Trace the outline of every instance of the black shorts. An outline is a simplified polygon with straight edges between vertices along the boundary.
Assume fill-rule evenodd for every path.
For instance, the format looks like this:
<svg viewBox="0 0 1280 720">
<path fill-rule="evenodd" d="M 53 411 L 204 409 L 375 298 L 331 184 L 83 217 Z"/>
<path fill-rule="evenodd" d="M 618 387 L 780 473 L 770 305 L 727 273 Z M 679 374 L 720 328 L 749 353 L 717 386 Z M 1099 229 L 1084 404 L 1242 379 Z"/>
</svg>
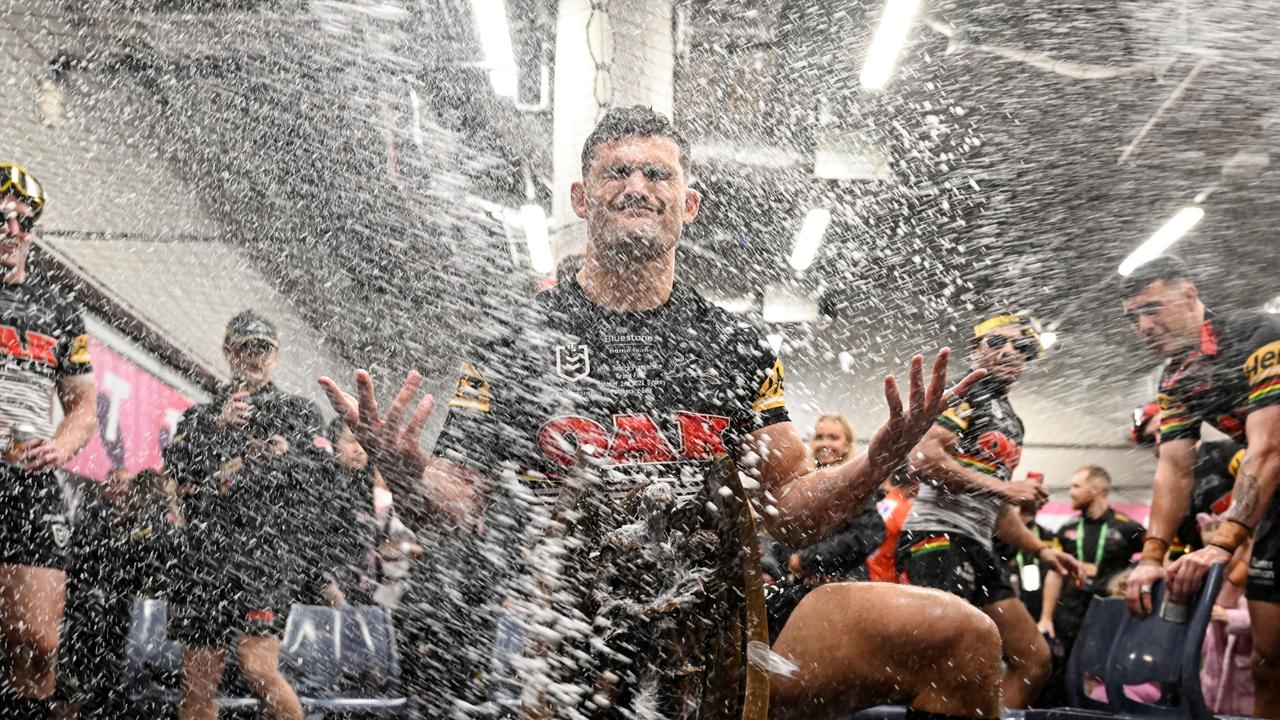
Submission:
<svg viewBox="0 0 1280 720">
<path fill-rule="evenodd" d="M 168 634 L 171 639 L 190 646 L 214 648 L 227 648 L 241 635 L 277 637 L 282 636 L 290 606 L 275 599 L 251 599 L 240 597 L 223 597 L 221 601 L 195 594 L 170 600 Z"/>
<path fill-rule="evenodd" d="M 66 502 L 56 476 L 50 472 L 32 474 L 7 464 L 0 463 L 0 564 L 49 568 L 65 570 L 65 556 L 71 533 L 66 510 Z"/>
<path fill-rule="evenodd" d="M 963 598 L 978 608 L 1018 596 L 1009 581 L 1007 572 L 995 554 L 970 537 L 953 533 L 937 532 L 903 532 L 899 539 L 896 561 L 900 573 L 906 582 L 913 585 L 941 589 Z"/>
<path fill-rule="evenodd" d="M 1277 582 L 1277 563 L 1280 563 L 1280 493 L 1273 497 L 1271 504 L 1255 532 L 1245 593 L 1248 600 L 1280 604 L 1280 586 Z"/>
</svg>

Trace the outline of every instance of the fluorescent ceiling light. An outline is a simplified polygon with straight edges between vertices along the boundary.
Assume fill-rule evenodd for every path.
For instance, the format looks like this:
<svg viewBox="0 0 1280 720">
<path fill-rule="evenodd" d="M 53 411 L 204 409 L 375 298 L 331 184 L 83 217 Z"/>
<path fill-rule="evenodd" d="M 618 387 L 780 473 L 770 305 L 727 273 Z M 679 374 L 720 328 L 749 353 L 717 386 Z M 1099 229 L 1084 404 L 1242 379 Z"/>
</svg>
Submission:
<svg viewBox="0 0 1280 720">
<path fill-rule="evenodd" d="M 546 275 L 552 273 L 555 266 L 549 240 L 546 213 L 540 205 L 531 203 L 521 207 L 520 214 L 520 220 L 525 232 L 529 250 L 529 257 L 531 265 L 536 272 Z"/>
<path fill-rule="evenodd" d="M 819 139 L 815 145 L 813 172 L 814 176 L 821 179 L 842 180 L 881 180 L 890 178 L 888 155 L 870 140 L 858 134 L 850 133 L 843 133 Z"/>
<path fill-rule="evenodd" d="M 784 337 L 782 334 L 776 333 L 771 333 L 767 335 L 767 339 L 776 356 L 780 353 Z"/>
<path fill-rule="evenodd" d="M 503 0 L 472 0 L 472 7 L 486 65 L 489 67 L 491 84 L 495 93 L 500 96 L 514 98 L 517 93 L 517 74 L 506 7 Z"/>
<path fill-rule="evenodd" d="M 770 286 L 765 289 L 762 307 L 763 320 L 768 323 L 797 323 L 814 322 L 818 319 L 819 313 L 818 303 L 812 298 L 798 294 L 784 287 Z"/>
<path fill-rule="evenodd" d="M 919 4 L 919 0 L 886 0 L 884 10 L 872 44 L 868 51 L 860 77 L 861 86 L 870 90 L 882 89 L 888 82 L 896 65 L 898 57 L 905 43 Z"/>
<path fill-rule="evenodd" d="M 1118 271 L 1123 276 L 1129 276 L 1135 269 L 1159 256 L 1197 224 L 1204 217 L 1204 211 L 1201 207 L 1189 206 L 1181 209 L 1146 241 L 1132 252 L 1120 265 Z"/>
<path fill-rule="evenodd" d="M 792 253 L 789 260 L 792 267 L 798 271 L 803 271 L 811 265 L 831 219 L 831 214 L 829 210 L 822 208 L 814 208 L 808 212 L 796 237 Z"/>
</svg>

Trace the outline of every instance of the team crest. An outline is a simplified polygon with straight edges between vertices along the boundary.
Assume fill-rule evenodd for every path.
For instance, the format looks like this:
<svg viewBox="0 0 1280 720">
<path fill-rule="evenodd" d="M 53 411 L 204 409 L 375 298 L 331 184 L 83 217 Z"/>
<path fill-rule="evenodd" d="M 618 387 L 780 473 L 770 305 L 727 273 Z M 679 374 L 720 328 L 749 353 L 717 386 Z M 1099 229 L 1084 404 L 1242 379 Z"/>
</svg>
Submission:
<svg viewBox="0 0 1280 720">
<path fill-rule="evenodd" d="M 571 381 L 575 382 L 589 375 L 591 369 L 588 345 L 557 345 L 556 350 L 556 371 L 559 376 Z"/>
</svg>

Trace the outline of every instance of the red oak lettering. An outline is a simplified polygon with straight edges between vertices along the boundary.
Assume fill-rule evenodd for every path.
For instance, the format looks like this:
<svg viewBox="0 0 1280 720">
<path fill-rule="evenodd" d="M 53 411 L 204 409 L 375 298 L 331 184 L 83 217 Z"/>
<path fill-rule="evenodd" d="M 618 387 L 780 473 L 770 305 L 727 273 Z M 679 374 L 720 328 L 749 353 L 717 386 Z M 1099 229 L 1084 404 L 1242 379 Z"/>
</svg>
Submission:
<svg viewBox="0 0 1280 720">
<path fill-rule="evenodd" d="M 32 359 L 54 367 L 58 364 L 54 351 L 58 339 L 38 333 L 28 331 L 26 335 L 28 356 Z"/>
<path fill-rule="evenodd" d="M 542 426 L 538 433 L 537 440 L 539 448 L 546 457 L 564 466 L 573 466 L 577 449 L 585 445 L 591 445 L 602 451 L 609 447 L 609 436 L 600 424 L 582 416 L 564 416 L 552 420 Z M 568 441 L 569 435 L 576 439 L 576 445 L 571 446 Z"/>
<path fill-rule="evenodd" d="M 612 433 L 593 420 L 580 416 L 564 416 L 553 419 L 540 428 L 537 437 L 539 449 L 549 460 L 564 466 L 573 465 L 578 447 L 589 444 L 608 452 L 607 460 L 611 465 L 673 463 L 679 460 L 694 461 L 710 460 L 717 454 L 727 452 L 722 436 L 729 426 L 731 420 L 722 416 L 679 411 L 673 414 L 682 441 L 679 455 L 648 413 L 614 415 Z"/>
<path fill-rule="evenodd" d="M 20 339 L 16 329 L 10 326 L 0 325 L 0 351 L 12 357 L 20 359 L 27 359 L 27 354 Z"/>
<path fill-rule="evenodd" d="M 727 453 L 721 434 L 729 427 L 729 418 L 720 416 L 680 411 L 675 414 L 682 441 L 682 455 L 685 460 L 709 460 L 719 453 Z"/>
<path fill-rule="evenodd" d="M 0 325 L 0 352 L 18 359 L 33 360 L 52 366 L 57 366 L 57 361 L 54 351 L 58 339 L 31 331 L 25 332 L 26 340 L 25 348 L 16 328 L 5 325 Z"/>
<path fill-rule="evenodd" d="M 646 414 L 614 415 L 614 433 L 611 445 L 611 459 L 614 464 L 644 464 L 673 462 L 677 460 L 677 456 L 669 443 L 661 434 L 652 418 Z"/>
</svg>

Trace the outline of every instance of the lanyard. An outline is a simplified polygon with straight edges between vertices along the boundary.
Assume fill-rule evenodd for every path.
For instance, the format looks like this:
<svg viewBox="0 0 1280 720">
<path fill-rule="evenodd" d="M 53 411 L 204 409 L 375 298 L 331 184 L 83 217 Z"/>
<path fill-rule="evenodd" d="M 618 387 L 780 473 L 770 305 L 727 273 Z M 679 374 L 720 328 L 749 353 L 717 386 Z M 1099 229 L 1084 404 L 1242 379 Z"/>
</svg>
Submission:
<svg viewBox="0 0 1280 720">
<path fill-rule="evenodd" d="M 1109 524 L 1105 521 L 1100 529 L 1096 545 L 1095 560 L 1094 564 L 1096 567 L 1100 566 L 1103 555 Z M 1077 538 L 1076 557 L 1081 563 L 1085 562 L 1083 555 L 1084 533 L 1084 518 L 1083 514 L 1077 524 Z"/>
</svg>

